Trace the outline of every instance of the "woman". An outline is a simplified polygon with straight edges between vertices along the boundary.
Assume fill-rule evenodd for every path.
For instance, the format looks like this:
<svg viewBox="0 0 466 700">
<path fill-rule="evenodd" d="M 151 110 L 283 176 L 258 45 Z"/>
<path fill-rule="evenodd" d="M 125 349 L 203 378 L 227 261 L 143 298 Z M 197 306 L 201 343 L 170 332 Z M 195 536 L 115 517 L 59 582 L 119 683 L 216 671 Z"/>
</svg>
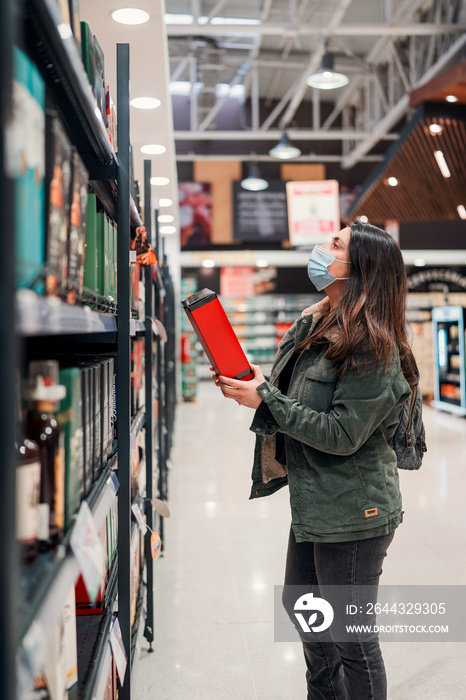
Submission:
<svg viewBox="0 0 466 700">
<path fill-rule="evenodd" d="M 257 434 L 251 498 L 268 495 L 289 483 L 292 518 L 286 566 L 283 602 L 302 638 L 307 669 L 308 700 L 384 700 L 386 696 L 386 676 L 377 634 L 369 633 L 345 640 L 337 614 L 327 633 L 307 635 L 295 620 L 293 586 L 305 586 L 322 595 L 337 609 L 342 601 L 333 590 L 338 586 L 345 603 L 356 604 L 358 610 L 366 610 L 366 602 L 376 602 L 382 563 L 403 514 L 395 456 L 379 426 L 383 421 L 390 437 L 396 429 L 400 410 L 418 379 L 418 370 L 408 342 L 405 318 L 407 279 L 399 247 L 384 230 L 357 221 L 341 231 L 330 243 L 313 248 L 308 265 L 309 277 L 319 291 L 325 289 L 327 297 L 305 310 L 281 340 L 269 381 L 265 379 L 259 366 L 251 365 L 256 377 L 248 383 L 213 375 L 224 396 L 256 410 L 251 429 Z M 374 617 L 356 618 L 350 622 L 374 623 Z"/>
</svg>

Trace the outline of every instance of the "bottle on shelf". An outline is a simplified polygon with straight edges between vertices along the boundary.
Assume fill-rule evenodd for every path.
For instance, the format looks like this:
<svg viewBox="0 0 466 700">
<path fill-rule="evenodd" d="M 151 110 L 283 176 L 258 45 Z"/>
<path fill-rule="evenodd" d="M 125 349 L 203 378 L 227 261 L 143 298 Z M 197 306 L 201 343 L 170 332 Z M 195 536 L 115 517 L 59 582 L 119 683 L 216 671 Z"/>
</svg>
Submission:
<svg viewBox="0 0 466 700">
<path fill-rule="evenodd" d="M 63 434 L 55 416 L 58 402 L 66 396 L 66 388 L 58 383 L 59 369 L 58 362 L 54 360 L 31 361 L 28 371 L 28 379 L 24 392 L 24 397 L 28 403 L 28 411 L 25 431 L 28 437 L 36 442 L 39 447 L 40 465 L 40 495 L 38 508 L 39 518 L 39 543 L 42 550 L 55 547 L 61 539 L 64 531 L 65 496 L 65 471 Z"/>
<path fill-rule="evenodd" d="M 20 438 L 16 444 L 16 537 L 19 544 L 21 561 L 26 564 L 33 563 L 37 556 L 39 548 L 39 505 L 41 468 L 39 448 L 36 442 L 27 438 Z"/>
</svg>

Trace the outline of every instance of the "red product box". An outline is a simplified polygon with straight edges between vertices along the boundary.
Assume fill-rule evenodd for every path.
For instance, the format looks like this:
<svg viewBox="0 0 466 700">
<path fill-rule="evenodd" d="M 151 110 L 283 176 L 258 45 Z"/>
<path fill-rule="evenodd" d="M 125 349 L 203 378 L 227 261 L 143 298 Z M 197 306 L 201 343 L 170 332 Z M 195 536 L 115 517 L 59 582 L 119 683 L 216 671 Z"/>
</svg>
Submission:
<svg viewBox="0 0 466 700">
<path fill-rule="evenodd" d="M 238 340 L 227 316 L 215 292 L 205 288 L 181 301 L 189 320 L 192 325 L 201 344 L 217 374 L 227 377 L 248 381 L 254 377 L 245 354 Z"/>
</svg>

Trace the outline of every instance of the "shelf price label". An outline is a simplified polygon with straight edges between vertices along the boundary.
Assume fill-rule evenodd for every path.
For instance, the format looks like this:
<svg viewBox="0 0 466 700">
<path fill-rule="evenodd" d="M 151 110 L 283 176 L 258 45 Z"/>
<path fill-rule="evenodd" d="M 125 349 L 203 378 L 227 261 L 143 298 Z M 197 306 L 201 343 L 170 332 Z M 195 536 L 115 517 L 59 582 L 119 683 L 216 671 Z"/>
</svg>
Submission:
<svg viewBox="0 0 466 700">
<path fill-rule="evenodd" d="M 125 650 L 118 618 L 116 617 L 111 627 L 110 634 L 110 642 L 112 651 L 121 685 L 123 685 L 127 664 L 127 656 Z"/>
<path fill-rule="evenodd" d="M 105 568 L 106 556 L 103 546 L 99 539 L 92 513 L 86 501 L 82 502 L 70 540 L 70 544 L 84 580 L 90 599 L 95 601 L 101 584 Z"/>
<path fill-rule="evenodd" d="M 134 514 L 139 527 L 143 535 L 145 535 L 147 531 L 147 527 L 143 519 L 143 518 L 139 505 L 135 502 L 131 507 L 131 509 L 133 513 Z"/>
</svg>

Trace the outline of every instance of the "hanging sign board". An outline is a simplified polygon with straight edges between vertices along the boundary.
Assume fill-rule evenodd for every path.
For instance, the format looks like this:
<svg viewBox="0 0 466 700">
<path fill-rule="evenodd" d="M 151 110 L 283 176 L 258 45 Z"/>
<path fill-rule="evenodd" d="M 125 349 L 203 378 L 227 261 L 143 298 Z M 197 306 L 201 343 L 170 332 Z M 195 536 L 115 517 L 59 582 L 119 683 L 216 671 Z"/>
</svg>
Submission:
<svg viewBox="0 0 466 700">
<path fill-rule="evenodd" d="M 309 181 L 305 182 L 293 181 L 286 183 L 290 242 L 294 246 L 307 246 L 327 240 L 329 236 L 334 235 L 340 230 L 339 195 L 338 181 L 334 180 L 326 180 L 324 181 Z"/>
<path fill-rule="evenodd" d="M 285 184 L 282 180 L 268 180 L 269 185 L 268 189 L 259 191 L 249 191 L 241 187 L 240 181 L 233 181 L 234 240 L 247 242 L 263 242 L 288 240 L 288 232 L 287 207 Z"/>
</svg>

